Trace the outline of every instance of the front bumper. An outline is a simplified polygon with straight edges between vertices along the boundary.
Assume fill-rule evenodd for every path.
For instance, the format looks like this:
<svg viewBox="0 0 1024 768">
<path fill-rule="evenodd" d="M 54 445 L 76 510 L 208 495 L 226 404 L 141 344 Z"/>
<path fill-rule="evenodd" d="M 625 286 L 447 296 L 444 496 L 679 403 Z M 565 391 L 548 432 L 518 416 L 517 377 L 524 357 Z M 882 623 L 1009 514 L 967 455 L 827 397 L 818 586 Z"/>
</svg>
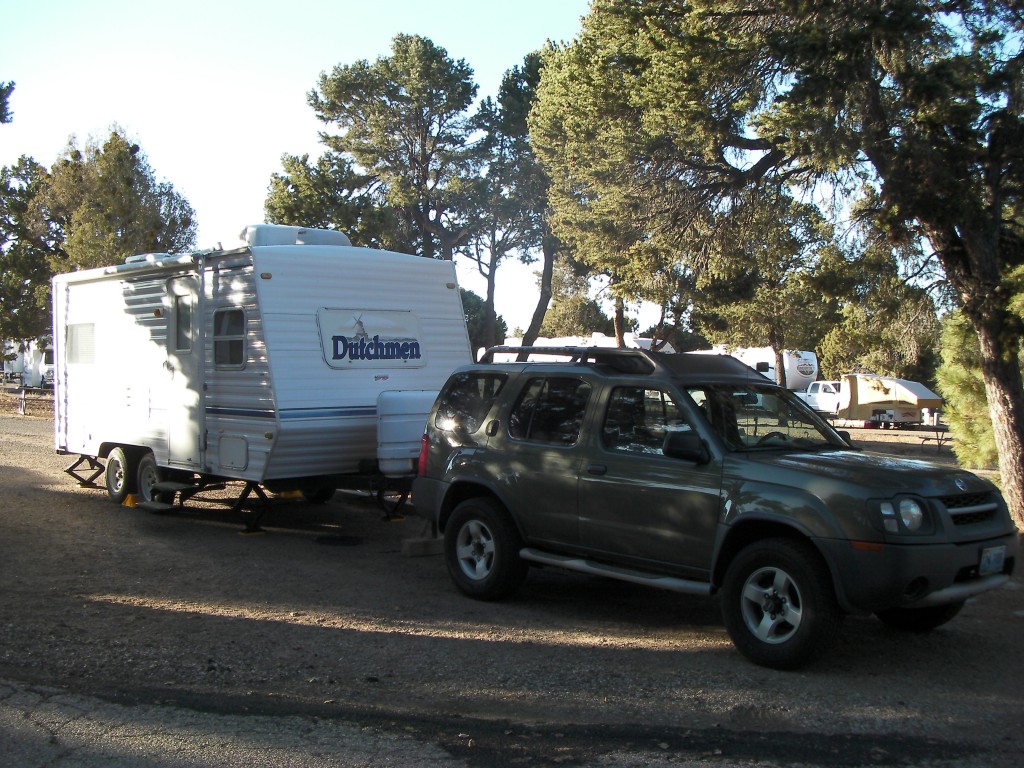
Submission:
<svg viewBox="0 0 1024 768">
<path fill-rule="evenodd" d="M 1008 581 L 1014 570 L 1019 545 L 1017 533 L 981 540 L 957 544 L 881 544 L 843 540 L 819 541 L 829 562 L 834 564 L 833 572 L 839 603 L 847 612 L 868 612 L 901 607 L 921 607 L 957 602 L 999 587 Z M 983 552 L 999 547 L 1005 547 L 1002 567 L 997 573 L 979 573 Z"/>
</svg>

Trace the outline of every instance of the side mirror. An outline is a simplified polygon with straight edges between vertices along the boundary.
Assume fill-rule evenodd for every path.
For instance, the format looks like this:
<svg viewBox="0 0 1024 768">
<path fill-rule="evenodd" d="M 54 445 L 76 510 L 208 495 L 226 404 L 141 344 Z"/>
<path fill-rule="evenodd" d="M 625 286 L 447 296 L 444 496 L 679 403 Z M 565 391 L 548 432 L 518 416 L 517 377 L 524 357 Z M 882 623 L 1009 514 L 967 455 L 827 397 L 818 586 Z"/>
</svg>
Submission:
<svg viewBox="0 0 1024 768">
<path fill-rule="evenodd" d="M 669 457 L 701 464 L 707 464 L 710 460 L 710 455 L 702 438 L 694 431 L 682 431 L 672 430 L 667 433 L 663 443 L 663 454 Z"/>
</svg>

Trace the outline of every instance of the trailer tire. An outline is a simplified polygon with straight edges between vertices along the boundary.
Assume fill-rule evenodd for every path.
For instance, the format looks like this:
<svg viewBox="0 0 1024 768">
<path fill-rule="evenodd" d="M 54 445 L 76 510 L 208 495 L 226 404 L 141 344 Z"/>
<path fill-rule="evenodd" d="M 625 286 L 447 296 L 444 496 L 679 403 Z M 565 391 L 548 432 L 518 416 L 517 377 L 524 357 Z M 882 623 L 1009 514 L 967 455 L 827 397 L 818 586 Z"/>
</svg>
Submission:
<svg viewBox="0 0 1024 768">
<path fill-rule="evenodd" d="M 107 458 L 105 472 L 105 482 L 108 495 L 111 500 L 119 504 L 123 503 L 130 493 L 134 492 L 136 485 L 136 467 L 133 455 L 118 445 L 110 451 Z"/>
<path fill-rule="evenodd" d="M 154 492 L 154 485 L 166 479 L 164 470 L 159 467 L 152 452 L 146 452 L 138 461 L 136 476 L 137 477 L 136 486 L 141 499 L 146 502 L 173 503 L 174 492 Z"/>
</svg>

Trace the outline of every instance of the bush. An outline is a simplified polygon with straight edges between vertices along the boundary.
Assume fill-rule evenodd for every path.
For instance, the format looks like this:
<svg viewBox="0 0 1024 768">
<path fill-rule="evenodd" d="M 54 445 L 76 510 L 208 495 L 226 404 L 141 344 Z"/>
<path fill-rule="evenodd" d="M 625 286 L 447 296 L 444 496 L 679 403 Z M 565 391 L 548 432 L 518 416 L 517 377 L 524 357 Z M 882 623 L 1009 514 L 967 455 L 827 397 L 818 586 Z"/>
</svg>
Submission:
<svg viewBox="0 0 1024 768">
<path fill-rule="evenodd" d="M 942 362 L 937 372 L 937 387 L 945 402 L 944 414 L 951 430 L 953 450 L 961 466 L 972 468 L 992 468 L 998 465 L 998 456 L 982 373 L 980 347 L 972 325 L 959 311 L 947 316 L 943 322 L 941 345 Z"/>
</svg>

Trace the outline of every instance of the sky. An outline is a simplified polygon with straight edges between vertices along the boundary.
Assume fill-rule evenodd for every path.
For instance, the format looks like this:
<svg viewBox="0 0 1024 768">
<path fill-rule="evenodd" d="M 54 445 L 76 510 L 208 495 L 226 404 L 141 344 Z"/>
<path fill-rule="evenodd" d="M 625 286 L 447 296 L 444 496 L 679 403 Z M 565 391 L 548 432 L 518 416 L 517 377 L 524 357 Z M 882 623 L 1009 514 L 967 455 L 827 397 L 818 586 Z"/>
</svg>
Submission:
<svg viewBox="0 0 1024 768">
<path fill-rule="evenodd" d="M 474 70 L 479 99 L 496 95 L 503 74 L 548 41 L 569 42 L 578 34 L 588 0 L 174 0 L 0 0 L 3 43 L 0 47 L 0 81 L 17 83 L 9 104 L 14 122 L 0 126 L 0 165 L 11 165 L 24 154 L 49 168 L 73 137 L 81 149 L 89 138 L 104 139 L 114 125 L 142 147 L 158 181 L 168 181 L 196 210 L 199 248 L 234 243 L 243 226 L 264 221 L 263 207 L 271 174 L 280 171 L 282 154 L 320 154 L 319 132 L 323 127 L 305 101 L 320 74 L 339 66 L 389 55 L 395 34 L 418 34 L 445 48 L 452 59 L 462 59 Z M 526 328 L 537 298 L 533 269 L 508 263 L 499 269 L 496 308 L 511 329 Z M 484 281 L 470 269 L 459 266 L 460 284 L 483 295 Z"/>
</svg>

